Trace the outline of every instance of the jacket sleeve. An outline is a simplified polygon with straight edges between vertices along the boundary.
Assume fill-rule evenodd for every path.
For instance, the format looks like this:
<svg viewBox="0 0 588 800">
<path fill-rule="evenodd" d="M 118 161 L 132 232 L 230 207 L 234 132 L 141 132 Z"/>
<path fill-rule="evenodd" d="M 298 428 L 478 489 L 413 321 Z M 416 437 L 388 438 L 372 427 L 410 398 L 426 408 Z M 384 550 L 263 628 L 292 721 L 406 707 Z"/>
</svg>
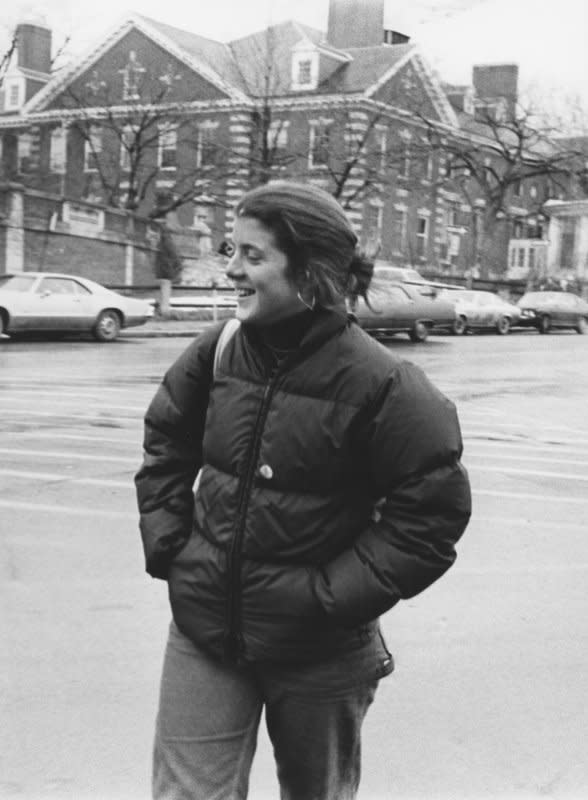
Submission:
<svg viewBox="0 0 588 800">
<path fill-rule="evenodd" d="M 345 627 L 364 623 L 381 615 L 402 599 L 414 596 L 429 586 L 451 566 L 456 557 L 455 544 L 467 526 L 471 512 L 471 494 L 467 474 L 460 462 L 462 451 L 461 433 L 454 405 L 435 388 L 420 368 L 408 363 L 400 363 L 386 379 L 368 408 L 361 415 L 357 431 L 358 453 L 368 486 L 373 487 L 378 499 L 371 522 L 358 536 L 353 545 L 321 568 L 314 576 L 314 592 L 324 611 Z"/>
<path fill-rule="evenodd" d="M 168 370 L 149 406 L 144 419 L 144 460 L 135 477 L 135 482 L 140 518 L 140 526 L 147 572 L 154 577 L 165 578 L 171 561 L 187 541 L 191 533 L 194 503 L 193 490 L 194 481 L 202 463 L 202 442 L 211 381 L 214 344 L 218 334 L 217 326 L 213 326 L 192 343 Z"/>
</svg>

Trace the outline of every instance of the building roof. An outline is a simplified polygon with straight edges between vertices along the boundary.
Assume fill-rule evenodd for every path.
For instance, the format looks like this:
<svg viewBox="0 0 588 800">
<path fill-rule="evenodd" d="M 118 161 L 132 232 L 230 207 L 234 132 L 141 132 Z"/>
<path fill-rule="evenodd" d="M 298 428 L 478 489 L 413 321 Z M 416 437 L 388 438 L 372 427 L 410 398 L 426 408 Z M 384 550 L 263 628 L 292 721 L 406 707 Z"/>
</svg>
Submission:
<svg viewBox="0 0 588 800">
<path fill-rule="evenodd" d="M 321 31 L 294 21 L 281 22 L 266 29 L 225 43 L 219 42 L 136 13 L 126 17 L 100 40 L 99 44 L 51 79 L 48 85 L 34 96 L 23 110 L 24 115 L 42 113 L 59 94 L 83 72 L 88 70 L 134 27 L 205 78 L 225 94 L 227 102 L 246 103 L 257 97 L 270 96 L 279 98 L 318 97 L 325 94 L 345 95 L 362 94 L 368 98 L 394 75 L 396 70 L 414 57 L 420 59 L 417 48 L 413 44 L 380 45 L 342 50 L 330 45 Z M 320 82 L 314 90 L 292 90 L 292 61 L 294 49 L 306 46 L 317 51 L 324 59 Z M 445 97 L 426 66 L 420 65 L 419 70 L 426 91 L 431 94 L 443 120 L 451 125 L 455 122 Z"/>
</svg>

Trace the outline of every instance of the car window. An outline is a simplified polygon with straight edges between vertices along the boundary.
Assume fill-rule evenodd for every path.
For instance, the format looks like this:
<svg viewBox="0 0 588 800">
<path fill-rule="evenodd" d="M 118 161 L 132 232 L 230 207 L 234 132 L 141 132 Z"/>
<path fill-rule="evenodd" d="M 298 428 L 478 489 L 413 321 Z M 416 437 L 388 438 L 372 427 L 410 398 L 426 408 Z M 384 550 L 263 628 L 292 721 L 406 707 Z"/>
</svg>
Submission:
<svg viewBox="0 0 588 800">
<path fill-rule="evenodd" d="M 29 276 L 19 275 L 17 276 L 4 276 L 0 277 L 0 289 L 4 289 L 13 292 L 26 292 L 31 289 L 36 279 L 34 276 Z"/>
<path fill-rule="evenodd" d="M 73 281 L 75 288 L 75 290 L 77 294 L 88 295 L 92 295 L 92 293 L 89 288 L 82 284 L 77 281 Z"/>
<path fill-rule="evenodd" d="M 76 294 L 76 282 L 73 280 L 65 278 L 47 277 L 42 280 L 37 290 L 39 293 L 49 292 L 56 294 L 61 294 L 72 295 Z"/>
<path fill-rule="evenodd" d="M 410 300 L 410 296 L 400 287 L 390 287 L 385 293 L 385 297 L 392 300 L 394 302 L 406 303 Z"/>
</svg>

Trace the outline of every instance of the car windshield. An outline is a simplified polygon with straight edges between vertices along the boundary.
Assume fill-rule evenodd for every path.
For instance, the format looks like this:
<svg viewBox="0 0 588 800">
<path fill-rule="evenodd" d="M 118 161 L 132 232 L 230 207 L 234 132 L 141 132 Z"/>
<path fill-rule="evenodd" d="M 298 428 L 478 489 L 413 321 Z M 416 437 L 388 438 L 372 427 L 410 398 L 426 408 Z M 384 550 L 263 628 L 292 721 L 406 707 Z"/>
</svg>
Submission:
<svg viewBox="0 0 588 800">
<path fill-rule="evenodd" d="M 11 276 L 0 276 L 0 289 L 13 292 L 26 292 L 30 290 L 35 281 L 35 276 L 16 275 Z"/>
<path fill-rule="evenodd" d="M 522 295 L 524 296 L 519 300 L 519 304 L 532 304 L 541 301 L 549 300 L 553 298 L 554 293 L 550 292 L 533 292 Z"/>
</svg>

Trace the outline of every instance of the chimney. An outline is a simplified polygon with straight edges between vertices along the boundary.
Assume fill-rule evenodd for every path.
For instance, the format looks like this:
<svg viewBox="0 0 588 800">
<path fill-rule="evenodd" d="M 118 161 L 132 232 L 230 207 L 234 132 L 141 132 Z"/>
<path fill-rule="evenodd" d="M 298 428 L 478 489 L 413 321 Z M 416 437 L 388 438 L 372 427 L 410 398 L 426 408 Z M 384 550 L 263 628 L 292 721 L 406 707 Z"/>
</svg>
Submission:
<svg viewBox="0 0 588 800">
<path fill-rule="evenodd" d="M 494 65 L 477 65 L 473 67 L 472 80 L 477 100 L 490 104 L 494 101 L 503 100 L 506 104 L 507 112 L 511 118 L 515 113 L 518 96 L 518 64 L 496 64 Z"/>
<path fill-rule="evenodd" d="M 17 25 L 16 32 L 18 57 L 17 64 L 20 68 L 30 70 L 48 75 L 51 71 L 51 57 L 52 37 L 51 30 L 41 24 L 25 22 Z"/>
<path fill-rule="evenodd" d="M 329 5 L 327 41 L 334 47 L 340 49 L 381 45 L 384 40 L 384 0 L 330 0 Z"/>
</svg>

